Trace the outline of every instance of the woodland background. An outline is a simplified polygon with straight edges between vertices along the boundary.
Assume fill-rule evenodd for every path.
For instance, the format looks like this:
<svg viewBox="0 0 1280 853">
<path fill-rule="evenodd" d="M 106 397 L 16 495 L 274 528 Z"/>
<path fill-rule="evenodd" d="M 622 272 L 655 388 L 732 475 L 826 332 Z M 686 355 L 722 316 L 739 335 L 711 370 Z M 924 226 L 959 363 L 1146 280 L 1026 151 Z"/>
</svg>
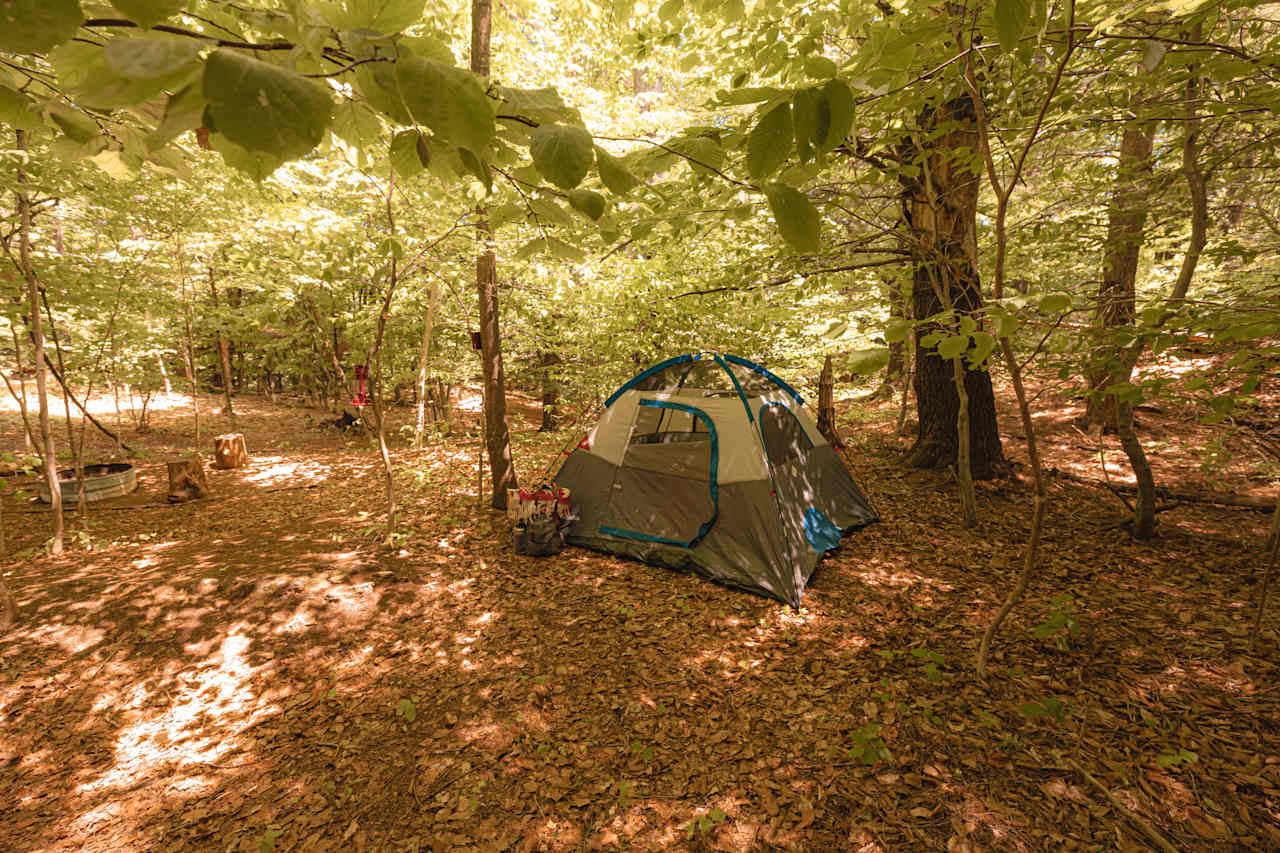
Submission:
<svg viewBox="0 0 1280 853">
<path fill-rule="evenodd" d="M 1280 7 L 1268 3 L 561 2 L 437 5 L 401 0 L 235 4 L 202 0 L 0 0 L 0 240 L 0 357 L 9 397 L 3 412 L 6 651 L 0 779 L 24 804 L 12 819 L 33 845 L 90 846 L 92 809 L 134 800 L 141 778 L 176 778 L 171 756 L 111 787 L 125 737 L 166 750 L 148 726 L 236 736 L 251 760 L 289 767 L 296 733 L 331 729 L 343 694 L 362 737 L 330 737 L 342 757 L 293 781 L 305 808 L 252 818 L 248 765 L 209 758 L 213 787 L 187 797 L 167 790 L 109 822 L 126 846 L 172 833 L 196 846 L 331 844 L 564 847 L 628 843 L 725 849 L 1150 844 L 1264 850 L 1280 836 L 1275 737 L 1275 624 L 1265 607 L 1280 534 L 1279 205 Z M 609 392 L 646 365 L 699 349 L 734 352 L 764 364 L 825 405 L 824 366 L 837 391 L 823 415 L 886 522 L 836 554 L 810 609 L 794 614 L 654 570 L 580 553 L 546 567 L 512 559 L 495 506 L 576 440 Z M 121 513 L 29 504 L 39 476 L 118 456 L 145 467 L 196 449 L 227 429 L 247 433 L 256 468 L 213 484 L 226 502 L 180 509 L 170 530 L 137 498 Z M 428 614 L 468 632 L 496 617 L 508 633 L 486 651 L 488 684 L 450 663 L 438 709 L 425 674 L 403 675 L 394 659 L 431 660 L 431 637 L 412 634 Z M 590 619 L 641 639 L 643 667 L 683 660 L 669 696 L 655 699 L 612 663 L 588 673 L 569 626 Z M 420 739 L 433 759 L 389 780 L 371 769 L 408 748 L 417 716 L 457 719 Z M 556 715 L 598 760 L 582 778 L 558 776 L 574 753 L 542 738 Z M 369 371 L 368 433 L 326 427 L 357 391 L 357 369 Z M 211 665 L 230 679 L 209 707 L 173 698 Z M 282 646 L 270 638 L 314 600 L 341 605 Z M 545 644 L 536 675 L 500 673 L 530 634 Z M 759 727 L 809 713 L 789 748 L 767 749 Z M 575 622 L 530 598 L 575 608 L 596 570 L 607 588 Z M 838 791 L 895 792 L 878 810 L 852 818 Z M 698 772 L 726 741 L 740 746 L 736 775 Z M 631 697 L 607 726 L 586 709 L 610 688 Z M 411 832 L 393 818 L 410 799 L 440 806 Z M 295 714 L 267 715 L 271 678 L 284 678 Z M 242 654 L 252 647 L 295 659 L 292 676 Z M 38 751 L 45 718 L 82 733 Z M 378 639 L 359 653 L 328 641 L 355 629 Z M 347 695 L 324 672 L 368 667 Z M 458 724 L 481 755 L 459 774 Z M 666 722 L 637 724 L 635 707 L 682 710 Z M 748 791 L 760 760 L 785 786 Z M 497 695 L 519 722 L 482 710 Z M 723 697 L 735 689 L 758 702 L 750 711 Z"/>
</svg>

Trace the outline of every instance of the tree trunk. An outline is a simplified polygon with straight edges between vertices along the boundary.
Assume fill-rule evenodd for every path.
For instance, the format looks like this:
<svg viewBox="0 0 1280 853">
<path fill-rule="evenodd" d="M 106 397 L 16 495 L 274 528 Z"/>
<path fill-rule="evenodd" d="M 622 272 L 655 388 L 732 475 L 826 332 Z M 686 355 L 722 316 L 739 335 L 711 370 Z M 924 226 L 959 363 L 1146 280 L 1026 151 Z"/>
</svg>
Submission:
<svg viewBox="0 0 1280 853">
<path fill-rule="evenodd" d="M 429 292 L 427 309 L 422 340 L 419 353 L 416 390 L 416 420 L 413 444 L 414 448 L 421 447 L 425 423 L 427 399 L 427 387 L 429 355 L 434 327 L 435 314 L 440 295 L 440 286 L 438 282 L 433 281 Z"/>
<path fill-rule="evenodd" d="M 908 339 L 888 342 L 889 357 L 884 377 L 875 395 L 883 394 L 891 399 L 893 391 L 904 378 L 906 367 Z M 890 321 L 904 321 L 908 318 L 909 298 L 905 291 L 903 280 L 899 277 L 885 278 L 886 294 L 890 307 Z"/>
<path fill-rule="evenodd" d="M 833 362 L 832 356 L 828 354 L 825 358 L 823 367 L 819 379 L 818 411 L 817 428 L 832 446 L 838 449 L 845 447 L 836 430 L 836 415 L 834 407 L 834 386 L 835 382 Z"/>
<path fill-rule="evenodd" d="M 49 485 L 51 505 L 52 538 L 50 549 L 51 554 L 61 554 L 64 542 L 61 487 L 58 480 L 56 451 L 50 423 L 45 351 L 40 304 L 39 286 L 32 265 L 30 251 L 31 205 L 25 190 L 26 173 L 20 167 L 17 172 L 18 189 L 15 193 L 19 209 L 19 264 L 26 283 L 35 368 L 40 432 L 40 442 L 43 448 L 44 474 Z M 19 150 L 26 150 L 26 134 L 22 131 L 17 131 L 17 146 Z"/>
<path fill-rule="evenodd" d="M 546 432 L 556 430 L 558 423 L 558 410 L 560 402 L 560 389 L 559 384 L 553 372 L 556 366 L 561 363 L 561 358 L 555 353 L 542 350 L 539 354 L 539 362 L 542 369 L 541 383 L 542 387 L 540 432 Z"/>
<path fill-rule="evenodd" d="M 334 405 L 332 410 L 336 411 L 342 390 L 346 388 L 347 380 L 336 345 L 336 328 L 333 332 L 333 341 L 326 330 L 315 302 L 310 293 L 305 293 L 304 297 L 311 317 L 317 329 L 322 344 L 330 358 L 335 378 L 339 385 L 339 390 L 334 393 L 333 398 Z"/>
<path fill-rule="evenodd" d="M 387 521 L 385 543 L 390 546 L 394 541 L 397 507 L 394 480 L 394 471 L 386 438 L 383 401 L 381 390 L 382 372 L 382 346 L 391 303 L 398 281 L 398 270 L 396 258 L 393 253 L 389 260 L 387 286 L 379 307 L 374 340 L 370 356 L 374 368 L 370 380 L 370 394 L 375 423 L 377 441 L 384 474 L 387 509 Z M 396 229 L 393 209 L 394 171 L 389 170 L 387 189 L 385 201 L 389 237 L 394 238 Z"/>
<path fill-rule="evenodd" d="M 485 440 L 488 448 L 493 487 L 491 505 L 497 509 L 505 509 L 507 504 L 507 490 L 518 487 L 512 459 L 509 431 L 506 421 L 506 403 L 502 356 L 495 253 L 492 230 L 487 219 L 487 209 L 480 204 L 476 209 L 477 219 L 476 232 L 482 245 L 476 263 L 479 304 L 482 366 L 485 405 L 484 412 Z M 487 78 L 490 68 L 491 0 L 472 0 L 471 71 Z"/>
<path fill-rule="evenodd" d="M 957 417 L 957 459 L 956 468 L 963 527 L 970 528 L 977 526 L 977 513 L 976 496 L 972 478 L 969 404 L 964 372 L 964 357 L 952 359 L 953 383 L 958 396 Z"/>
<path fill-rule="evenodd" d="M 921 168 L 919 177 L 903 177 L 903 212 L 913 258 L 912 316 L 923 320 L 953 307 L 957 315 L 978 313 L 982 304 L 976 261 L 976 210 L 979 181 L 967 165 L 978 159 L 978 140 L 973 103 L 967 94 L 925 109 L 918 118 L 919 131 L 904 144 L 904 160 Z M 924 327 L 916 337 L 914 388 L 919 419 L 917 439 L 905 462 L 912 467 L 939 468 L 956 465 L 959 447 L 957 428 L 960 401 L 951 363 L 939 356 L 935 348 L 922 346 L 919 341 L 931 327 Z M 969 401 L 970 470 L 974 479 L 991 479 L 1006 467 L 998 430 L 992 385 L 987 369 L 964 366 L 964 385 Z"/>
<path fill-rule="evenodd" d="M 1116 412 L 1116 408 L 1105 400 L 1105 389 L 1114 383 L 1128 382 L 1133 365 L 1128 363 L 1129 352 L 1106 339 L 1116 335 L 1115 328 L 1133 326 L 1135 311 L 1135 280 L 1149 206 L 1150 175 L 1152 167 L 1153 128 L 1148 124 L 1134 119 L 1126 125 L 1122 138 L 1116 177 L 1108 213 L 1108 228 L 1104 252 L 1102 278 L 1093 322 L 1105 339 L 1094 353 L 1088 373 L 1090 393 L 1087 398 L 1085 418 L 1086 425 L 1091 427 L 1104 426 Z"/>
<path fill-rule="evenodd" d="M 19 392 L 14 393 L 11 386 L 9 390 L 17 401 L 24 428 L 24 449 L 28 454 L 35 453 L 37 445 L 33 436 L 33 431 L 30 426 L 29 415 L 26 403 L 26 390 L 23 365 L 22 350 L 16 325 L 11 325 L 11 333 L 14 341 L 15 361 L 19 385 Z M 8 386 L 8 380 L 6 376 L 6 383 Z"/>
<path fill-rule="evenodd" d="M 198 395 L 198 374 L 195 366 L 191 310 L 187 290 L 181 242 L 178 243 L 178 265 L 181 290 L 184 327 L 184 338 L 183 342 L 185 372 L 190 386 L 191 400 L 194 418 L 194 440 L 193 449 L 198 452 L 201 436 L 200 411 Z"/>
<path fill-rule="evenodd" d="M 84 482 L 82 446 L 77 444 L 74 435 L 74 425 L 71 412 L 71 394 L 69 383 L 63 383 L 63 393 L 64 415 L 69 451 L 72 456 L 72 464 L 77 490 L 77 506 L 78 516 L 83 519 L 87 510 Z M 46 318 L 48 322 L 50 336 L 54 342 L 58 368 L 55 372 L 65 377 L 68 375 L 55 321 L 46 294 L 42 293 L 41 298 Z M 86 393 L 86 403 L 91 395 L 91 387 Z M 53 365 L 49 364 L 50 370 L 54 370 Z M 84 413 L 82 406 L 82 422 Z"/>
<path fill-rule="evenodd" d="M 217 339 L 225 400 L 224 413 L 229 419 L 233 430 L 235 426 L 235 416 L 232 404 L 232 375 L 229 344 L 219 325 Z M 211 258 L 208 271 L 209 275 L 209 283 L 213 307 L 216 315 L 219 306 L 218 293 L 216 288 L 214 267 Z"/>
</svg>

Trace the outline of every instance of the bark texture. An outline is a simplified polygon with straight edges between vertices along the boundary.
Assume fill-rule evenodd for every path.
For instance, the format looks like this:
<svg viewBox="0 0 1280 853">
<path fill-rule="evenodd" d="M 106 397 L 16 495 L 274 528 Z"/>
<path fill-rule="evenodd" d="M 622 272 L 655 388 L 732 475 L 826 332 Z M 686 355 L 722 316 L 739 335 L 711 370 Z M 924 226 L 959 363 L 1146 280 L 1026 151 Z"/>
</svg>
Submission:
<svg viewBox="0 0 1280 853">
<path fill-rule="evenodd" d="M 977 312 L 983 306 L 976 264 L 976 213 L 979 178 L 966 164 L 978 161 L 978 137 L 973 102 L 967 94 L 923 111 L 918 120 L 918 132 L 903 144 L 903 159 L 920 167 L 920 175 L 902 178 L 903 215 L 913 264 L 911 313 L 920 320 L 953 308 L 958 315 Z M 956 465 L 959 445 L 957 426 L 960 403 L 952 365 L 919 341 L 934 327 L 926 324 L 917 335 L 914 384 L 919 422 L 916 442 L 907 457 L 907 465 L 924 468 L 938 468 Z M 976 479 L 991 479 L 1006 467 L 998 430 L 991 379 L 985 368 L 974 369 L 965 364 L 963 384 L 968 397 L 971 475 Z"/>
<path fill-rule="evenodd" d="M 502 356 L 496 264 L 492 230 L 487 219 L 487 208 L 478 205 L 476 232 L 481 245 L 476 264 L 476 280 L 479 300 L 481 355 L 485 403 L 484 416 L 485 443 L 488 450 L 493 485 L 491 506 L 505 510 L 507 503 L 507 490 L 517 487 L 506 415 L 506 400 Z M 491 0 L 472 0 L 471 70 L 478 75 L 488 76 L 490 67 Z"/>
<path fill-rule="evenodd" d="M 19 263 L 26 286 L 36 379 L 40 439 L 44 471 L 51 495 L 51 509 L 52 537 L 50 550 L 54 555 L 62 552 L 64 538 L 61 489 L 58 480 L 56 453 L 49 415 L 45 344 L 40 309 L 39 285 L 32 265 L 30 248 L 31 208 L 30 200 L 25 191 L 26 175 L 22 169 L 17 170 L 17 181 L 20 188 L 16 193 L 19 211 Z M 22 131 L 17 131 L 17 146 L 21 151 L 26 148 L 26 134 Z"/>
<path fill-rule="evenodd" d="M 1102 346 L 1095 352 L 1089 372 L 1089 390 L 1085 419 L 1089 426 L 1105 426 L 1116 410 L 1105 401 L 1105 389 L 1114 383 L 1127 381 L 1134 366 L 1126 348 L 1118 347 L 1108 341 L 1113 329 L 1133 326 L 1135 311 L 1135 283 L 1140 250 L 1142 246 L 1149 205 L 1147 194 L 1150 184 L 1153 133 L 1150 125 L 1134 120 L 1127 124 L 1122 137 L 1115 183 L 1108 212 L 1108 226 L 1103 259 L 1102 279 L 1098 293 L 1094 322 L 1104 337 Z"/>
</svg>

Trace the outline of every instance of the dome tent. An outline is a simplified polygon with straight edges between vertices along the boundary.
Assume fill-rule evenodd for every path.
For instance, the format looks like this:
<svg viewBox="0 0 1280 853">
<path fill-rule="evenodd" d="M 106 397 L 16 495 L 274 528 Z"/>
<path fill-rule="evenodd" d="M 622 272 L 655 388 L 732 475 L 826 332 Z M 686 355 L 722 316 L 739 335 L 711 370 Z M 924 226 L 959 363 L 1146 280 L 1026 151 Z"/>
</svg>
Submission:
<svg viewBox="0 0 1280 853">
<path fill-rule="evenodd" d="M 763 367 L 736 356 L 702 353 L 677 356 L 647 369 L 622 386 L 607 401 L 598 422 L 567 457 L 555 481 L 570 490 L 577 517 L 568 530 L 567 542 L 675 569 L 689 569 L 720 582 L 773 597 L 796 606 L 821 556 L 839 545 L 842 536 L 879 519 L 832 447 L 819 433 L 796 390 Z"/>
</svg>

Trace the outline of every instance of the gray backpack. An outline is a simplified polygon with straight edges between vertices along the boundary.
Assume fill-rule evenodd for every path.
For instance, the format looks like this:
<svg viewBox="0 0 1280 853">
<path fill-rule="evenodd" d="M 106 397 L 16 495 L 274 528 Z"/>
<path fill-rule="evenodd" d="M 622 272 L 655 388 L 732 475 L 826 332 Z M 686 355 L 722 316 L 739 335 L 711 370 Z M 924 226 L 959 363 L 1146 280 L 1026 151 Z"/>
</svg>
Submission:
<svg viewBox="0 0 1280 853">
<path fill-rule="evenodd" d="M 563 549 L 564 540 L 560 530 L 561 520 L 555 515 L 548 517 L 518 522 L 513 531 L 514 550 L 518 554 L 528 556 L 547 556 L 559 553 Z"/>
</svg>

